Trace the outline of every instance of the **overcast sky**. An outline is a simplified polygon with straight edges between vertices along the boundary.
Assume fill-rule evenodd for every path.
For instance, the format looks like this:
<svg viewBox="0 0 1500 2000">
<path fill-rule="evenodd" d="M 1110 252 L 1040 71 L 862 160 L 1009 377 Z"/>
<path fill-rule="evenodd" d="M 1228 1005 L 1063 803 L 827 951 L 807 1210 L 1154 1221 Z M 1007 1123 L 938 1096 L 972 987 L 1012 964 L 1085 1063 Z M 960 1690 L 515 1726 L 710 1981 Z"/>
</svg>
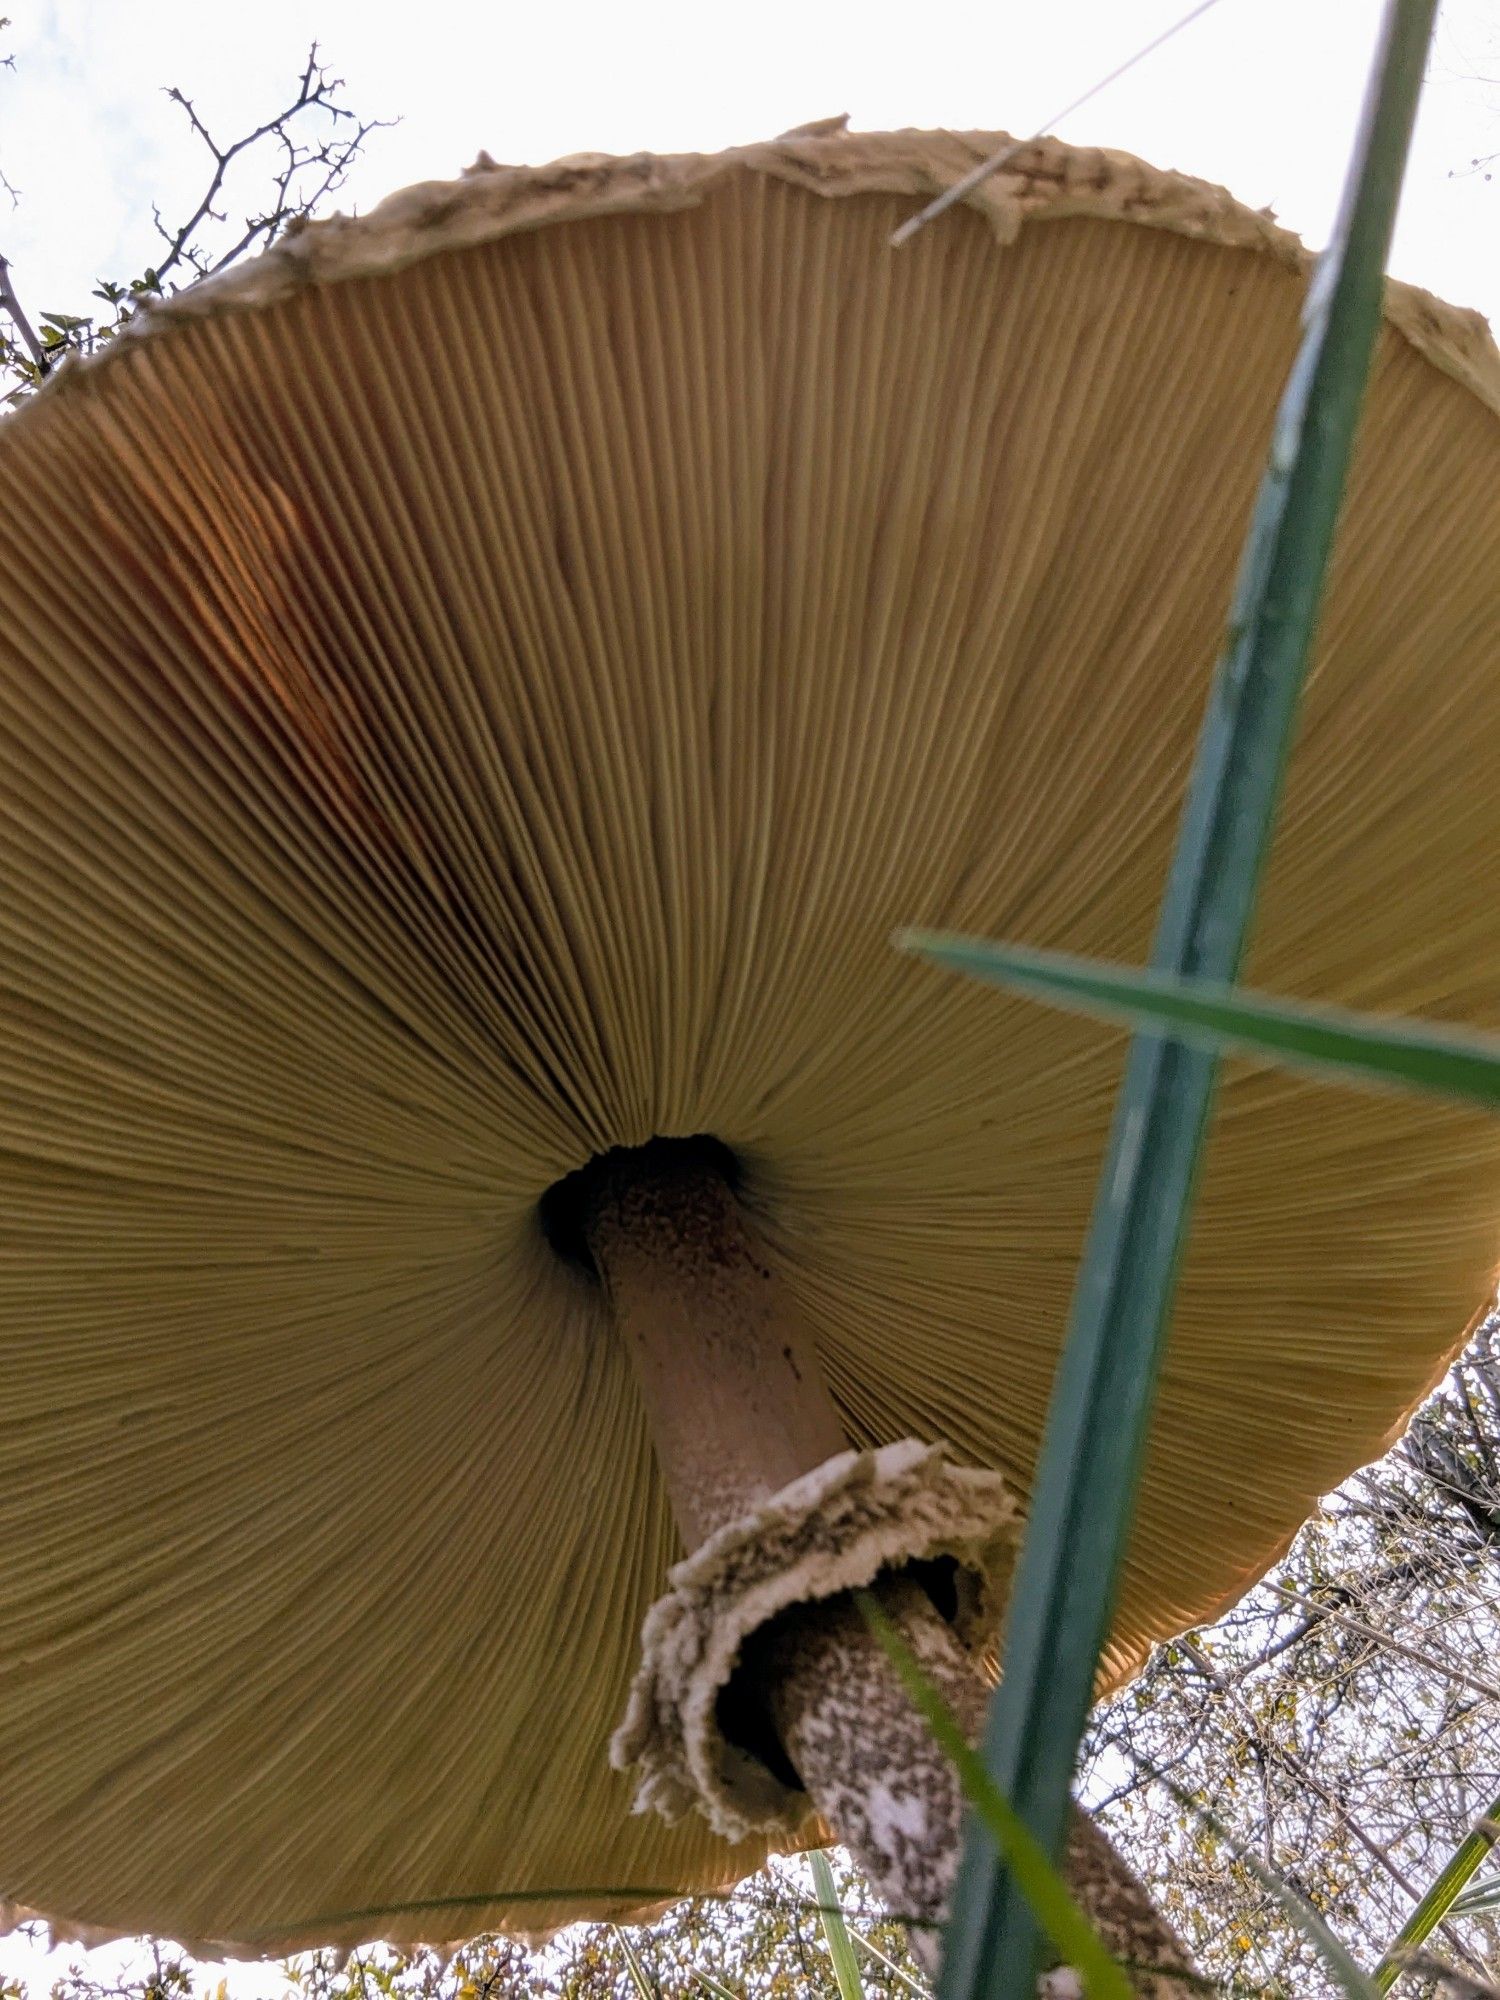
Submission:
<svg viewBox="0 0 1500 2000">
<path fill-rule="evenodd" d="M 1029 131 L 1185 11 L 1189 0 L 1052 0 L 1045 7 L 1002 0 L 941 0 L 928 12 L 882 0 L 763 0 L 752 10 L 681 0 L 517 5 L 504 0 L 260 0 L 246 8 L 184 0 L 6 0 L 13 70 L 0 73 L 0 167 L 22 195 L 13 209 L 0 194 L 0 246 L 32 311 L 76 308 L 100 274 L 127 276 L 152 260 L 151 201 L 172 220 L 191 208 L 202 185 L 204 157 L 161 88 L 180 84 L 216 133 L 236 135 L 278 107 L 310 38 L 318 36 L 362 115 L 400 116 L 399 128 L 375 136 L 342 200 L 362 208 L 408 181 L 451 175 L 485 147 L 496 159 L 538 162 L 576 150 L 712 149 L 844 110 L 861 126 L 939 125 Z M 1221 181 L 1317 242 L 1329 226 L 1379 12 L 1378 0 L 1220 0 L 1210 13 L 1060 127 L 1062 137 L 1134 149 L 1155 162 Z M 1500 147 L 1500 0 L 1452 0 L 1444 13 L 1394 258 L 1397 272 L 1500 319 L 1499 193 L 1468 162 Z"/>
<path fill-rule="evenodd" d="M 0 169 L 20 193 L 14 207 L 0 191 L 0 249 L 30 310 L 84 310 L 98 276 L 128 277 L 153 259 L 152 201 L 173 221 L 192 209 L 203 186 L 205 157 L 161 89 L 180 85 L 217 135 L 235 137 L 279 108 L 315 35 L 362 116 L 400 117 L 397 129 L 375 135 L 341 202 L 363 208 L 403 183 L 453 174 L 484 147 L 498 160 L 537 162 L 578 150 L 715 149 L 845 110 L 860 127 L 939 125 L 1030 131 L 1187 10 L 1188 0 L 942 0 L 925 12 L 888 0 L 760 0 L 752 10 L 690 0 L 523 0 L 260 0 L 238 7 L 201 0 L 4 0 L 13 22 L 0 38 L 15 67 L 0 71 Z M 1379 14 L 1379 0 L 1219 0 L 1213 11 L 1056 129 L 1069 140 L 1126 147 L 1160 164 L 1213 179 L 1320 243 L 1333 214 Z M 1396 273 L 1500 319 L 1500 189 L 1469 163 L 1500 149 L 1500 0 L 1451 0 L 1442 17 L 1393 260 Z M 58 1966 L 15 1939 L 0 1942 L 0 1971 L 27 1974 L 41 1995 Z M 274 1972 L 236 1979 L 237 1992 L 274 1993 Z"/>
</svg>

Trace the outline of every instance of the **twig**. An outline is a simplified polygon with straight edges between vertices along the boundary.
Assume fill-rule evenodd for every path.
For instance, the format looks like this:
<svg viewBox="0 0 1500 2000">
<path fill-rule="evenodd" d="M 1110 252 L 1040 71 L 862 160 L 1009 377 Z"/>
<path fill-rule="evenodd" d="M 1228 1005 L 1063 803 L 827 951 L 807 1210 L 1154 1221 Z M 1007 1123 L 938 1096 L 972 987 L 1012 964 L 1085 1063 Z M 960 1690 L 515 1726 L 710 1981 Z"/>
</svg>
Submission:
<svg viewBox="0 0 1500 2000">
<path fill-rule="evenodd" d="M 1458 1390 L 1468 1419 L 1473 1447 L 1484 1460 L 1488 1483 L 1500 1491 L 1500 1461 L 1497 1457 L 1474 1399 L 1466 1370 L 1461 1367 L 1455 1371 Z"/>
<path fill-rule="evenodd" d="M 1487 1980 L 1475 1980 L 1427 1952 L 1418 1952 L 1408 1961 L 1406 1969 L 1436 1982 L 1439 1990 L 1449 2000 L 1500 2000 L 1500 1990 Z"/>
<path fill-rule="evenodd" d="M 1266 1739 L 1256 1718 L 1195 1639 L 1184 1637 L 1178 1643 L 1204 1676 L 1237 1711 L 1251 1749 L 1263 1757 L 1274 1759 L 1292 1778 L 1317 1795 L 1368 1855 L 1413 1902 L 1420 1902 L 1420 1893 L 1389 1852 L 1363 1828 L 1344 1802 L 1325 1785 L 1302 1758 L 1278 1742 Z M 1472 1951 L 1446 1922 L 1438 1928 L 1451 1947 L 1461 1956 L 1476 1964 Z"/>
<path fill-rule="evenodd" d="M 158 206 L 151 209 L 156 234 L 164 248 L 158 263 L 125 285 L 102 280 L 94 294 L 111 308 L 111 317 L 49 314 L 43 339 L 26 317 L 0 260 L 0 314 L 15 323 L 16 339 L 0 339 L 0 406 L 14 403 L 71 352 L 87 353 L 116 336 L 132 317 L 144 294 L 160 294 L 225 268 L 255 246 L 269 242 L 311 212 L 343 183 L 371 133 L 395 121 L 359 118 L 338 99 L 345 82 L 319 61 L 318 44 L 312 43 L 290 99 L 281 110 L 230 142 L 221 143 L 186 92 L 174 85 L 163 93 L 184 111 L 190 130 L 211 155 L 212 169 L 199 201 L 179 227 L 169 228 Z M 264 208 L 239 218 L 233 240 L 214 250 L 199 239 L 206 226 L 226 224 L 232 206 L 223 198 L 230 172 L 272 139 L 279 142 L 278 157 L 267 161 L 270 195 Z M 301 114 L 323 114 L 322 137 L 302 138 Z"/>
<path fill-rule="evenodd" d="M 1489 1700 L 1500 1701 L 1500 1688 L 1422 1650 L 1397 1639 L 1373 1626 L 1280 1583 L 1268 1583 L 1266 1587 L 1279 1597 L 1299 1604 L 1314 1614 L 1301 1629 L 1305 1633 L 1324 1618 L 1334 1622 L 1463 1686 Z"/>
<path fill-rule="evenodd" d="M 1075 99 L 1050 116 L 1027 137 L 1010 142 L 972 170 L 897 229 L 890 238 L 892 247 L 901 247 L 921 229 L 966 196 L 1028 146 L 1037 142 L 1069 115 L 1087 103 L 1217 4 L 1217 0 L 1200 0 L 1196 6 Z"/>
<path fill-rule="evenodd" d="M 8 261 L 0 254 L 0 305 L 15 327 L 39 372 L 44 375 L 49 371 L 50 363 L 44 348 L 22 307 L 12 284 Z"/>
<path fill-rule="evenodd" d="M 1420 1893 L 1384 1848 L 1359 1826 L 1342 1802 L 1317 1777 L 1301 1758 L 1281 1744 L 1266 1740 L 1257 1719 L 1196 1640 L 1184 1636 L 1178 1643 L 1205 1678 L 1235 1710 L 1246 1732 L 1249 1747 L 1263 1757 L 1272 1758 L 1296 1780 L 1317 1794 L 1344 1825 L 1349 1833 L 1404 1893 L 1415 1901 Z"/>
<path fill-rule="evenodd" d="M 390 127 L 394 120 L 359 120 L 335 98 L 345 82 L 319 62 L 316 41 L 311 46 L 292 101 L 277 114 L 225 146 L 216 141 L 193 102 L 179 86 L 167 87 L 164 94 L 184 111 L 191 129 L 209 151 L 214 163 L 212 175 L 195 209 L 175 232 L 162 222 L 159 210 L 154 211 L 155 226 L 168 250 L 154 269 L 158 283 L 184 262 L 200 277 L 224 268 L 259 240 L 271 240 L 294 215 L 304 213 L 339 188 L 370 132 Z M 194 246 L 194 236 L 205 223 L 225 219 L 215 206 L 233 161 L 273 134 L 282 144 L 284 156 L 273 182 L 275 196 L 266 212 L 247 218 L 244 232 L 230 248 L 211 260 Z M 354 129 L 336 143 L 330 137 L 315 145 L 298 145 L 287 128 L 302 112 L 320 109 L 336 126 L 344 122 Z M 317 188 L 292 199 L 296 178 L 313 166 L 325 169 Z"/>
</svg>

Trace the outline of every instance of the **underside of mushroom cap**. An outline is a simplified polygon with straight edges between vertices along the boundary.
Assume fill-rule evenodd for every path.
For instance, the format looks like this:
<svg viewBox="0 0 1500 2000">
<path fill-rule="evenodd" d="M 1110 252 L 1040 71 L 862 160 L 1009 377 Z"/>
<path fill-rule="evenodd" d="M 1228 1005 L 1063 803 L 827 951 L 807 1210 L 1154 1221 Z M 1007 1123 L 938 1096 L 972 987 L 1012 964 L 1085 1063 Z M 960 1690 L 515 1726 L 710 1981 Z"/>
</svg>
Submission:
<svg viewBox="0 0 1500 2000">
<path fill-rule="evenodd" d="M 1039 144 L 899 253 L 889 231 L 999 141 L 992 135 L 822 135 L 696 160 L 588 160 L 407 191 L 365 221 L 314 225 L 255 265 L 164 306 L 99 365 L 69 371 L 0 432 L 0 1203 L 6 1478 L 0 1484 L 0 1893 L 61 1918 L 277 1952 L 311 1942 L 541 1928 L 735 1880 L 762 1849 L 629 1814 L 630 1781 L 607 1766 L 644 1618 L 678 1552 L 629 1372 L 590 1279 L 552 1254 L 536 1218 L 545 1191 L 600 1152 L 699 1133 L 727 1146 L 767 1254 L 809 1318 L 854 1447 L 919 1435 L 1027 1489 L 1120 1066 L 1120 1036 L 929 972 L 889 949 L 899 924 L 970 930 L 1134 961 L 1144 956 L 1272 411 L 1297 339 L 1305 263 L 1288 237 L 1220 192 L 1112 155 Z M 1225 1078 L 1108 1667 L 1243 1590 L 1323 1490 L 1382 1446 L 1486 1297 L 1496 1254 L 1500 1127 L 1417 1100 L 1366 1098 L 1235 1065 Z M 1478 322 L 1395 287 L 1248 977 L 1271 990 L 1500 1028 L 1500 959 L 1489 902 L 1500 720 L 1500 368 Z"/>
</svg>

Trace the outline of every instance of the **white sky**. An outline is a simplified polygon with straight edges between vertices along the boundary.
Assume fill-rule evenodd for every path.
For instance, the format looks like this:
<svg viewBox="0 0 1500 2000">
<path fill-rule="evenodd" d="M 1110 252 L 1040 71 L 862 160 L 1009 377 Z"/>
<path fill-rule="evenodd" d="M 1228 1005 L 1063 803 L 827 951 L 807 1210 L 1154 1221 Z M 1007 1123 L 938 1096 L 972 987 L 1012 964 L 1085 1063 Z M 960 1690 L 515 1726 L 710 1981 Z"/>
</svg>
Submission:
<svg viewBox="0 0 1500 2000">
<path fill-rule="evenodd" d="M 78 308 L 99 275 L 127 276 L 153 257 L 149 203 L 157 198 L 170 219 L 191 207 L 202 184 L 203 158 L 161 87 L 180 83 L 215 131 L 236 134 L 277 106 L 310 38 L 319 37 L 360 112 L 401 116 L 400 128 L 373 138 L 344 202 L 366 207 L 394 186 L 453 173 L 485 147 L 499 160 L 540 161 L 574 150 L 713 149 L 845 109 L 862 126 L 933 124 L 1029 131 L 1185 11 L 1188 0 L 940 0 L 930 13 L 888 0 L 763 0 L 751 11 L 691 0 L 572 0 L 557 6 L 524 0 L 257 0 L 253 8 L 177 0 L 5 0 L 15 71 L 0 73 L 0 167 L 24 196 L 13 211 L 0 195 L 0 246 L 32 311 Z M 1063 137 L 1135 149 L 1157 163 L 1217 179 L 1318 242 L 1331 220 L 1379 11 L 1378 0 L 1220 0 L 1212 12 L 1060 127 Z M 1500 149 L 1500 0 L 1451 0 L 1444 11 L 1394 258 L 1397 272 L 1500 319 L 1500 187 L 1467 170 L 1471 158 Z"/>
<path fill-rule="evenodd" d="M 572 151 L 715 149 L 844 110 L 863 128 L 927 124 L 1029 131 L 1187 11 L 1187 0 L 943 0 L 925 15 L 901 0 L 773 0 L 733 11 L 697 0 L 418 0 L 259 0 L 244 8 L 206 0 L 4 0 L 13 22 L 0 39 L 15 68 L 0 72 L 0 168 L 23 197 L 13 209 L 0 193 L 0 245 L 29 310 L 84 310 L 99 275 L 127 277 L 152 260 L 151 201 L 173 221 L 196 204 L 205 160 L 161 88 L 180 84 L 214 132 L 234 137 L 278 108 L 314 35 L 348 84 L 347 99 L 362 115 L 401 116 L 401 126 L 373 138 L 341 204 L 366 208 L 392 187 L 454 173 L 484 147 L 500 160 L 538 162 Z M 1220 0 L 1215 10 L 1057 129 L 1066 139 L 1128 148 L 1165 165 L 1222 182 L 1318 244 L 1332 220 L 1380 10 L 1379 0 Z M 1500 186 L 1469 170 L 1473 158 L 1500 151 L 1500 0 L 1448 0 L 1441 22 L 1393 258 L 1395 272 L 1500 320 Z M 65 1962 L 17 1939 L 0 1941 L 0 1974 L 27 1976 L 41 1995 Z M 273 1995 L 281 1982 L 273 1968 L 234 1981 L 237 1994 Z"/>
</svg>

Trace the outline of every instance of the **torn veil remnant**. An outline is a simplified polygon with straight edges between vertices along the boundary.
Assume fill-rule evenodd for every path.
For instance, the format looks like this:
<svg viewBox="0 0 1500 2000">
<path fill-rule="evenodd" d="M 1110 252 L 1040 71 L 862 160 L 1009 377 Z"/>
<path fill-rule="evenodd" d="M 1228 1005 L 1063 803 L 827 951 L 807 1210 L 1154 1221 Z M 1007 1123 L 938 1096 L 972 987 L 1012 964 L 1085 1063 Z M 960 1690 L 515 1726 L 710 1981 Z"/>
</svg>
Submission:
<svg viewBox="0 0 1500 2000">
<path fill-rule="evenodd" d="M 1144 957 L 1244 527 L 1297 328 L 1305 261 L 1292 240 L 1218 191 L 1119 156 L 1038 143 L 897 254 L 889 233 L 997 137 L 810 133 L 708 159 L 587 159 L 408 190 L 365 220 L 314 225 L 246 270 L 185 293 L 0 429 L 0 920 L 7 962 L 0 1075 L 6 1478 L 0 1485 L 0 1893 L 63 1919 L 250 1948 L 549 1926 L 735 1880 L 788 1833 L 819 1720 L 781 1686 L 725 1682 L 731 1733 L 687 1735 L 654 1775 L 720 1763 L 770 1802 L 738 1844 L 699 1816 L 636 1815 L 609 1739 L 678 1699 L 637 1648 L 653 1603 L 680 1658 L 695 1590 L 745 1610 L 712 1565 L 750 1519 L 818 1535 L 864 1478 L 941 1466 L 954 1494 L 1003 1496 L 987 1521 L 940 1523 L 924 1597 L 1003 1594 L 1006 1490 L 1025 1495 L 1114 1093 L 1120 1036 L 928 973 L 887 946 L 902 923 L 995 934 L 1126 961 Z M 1487 1296 L 1495 1254 L 1500 1135 L 1488 1120 L 1415 1100 L 1364 1098 L 1234 1066 L 1221 1097 L 1107 1670 L 1244 1590 L 1326 1488 L 1381 1447 Z M 1500 1028 L 1493 925 L 1474 888 L 1494 856 L 1500 369 L 1480 323 L 1395 286 L 1248 978 L 1315 999 Z M 762 1421 L 716 1433 L 714 1360 L 691 1410 L 652 1385 L 651 1340 L 691 1341 L 691 1289 L 634 1234 L 627 1183 L 589 1209 L 570 1263 L 541 1226 L 544 1198 L 595 1162 L 709 1135 L 725 1251 L 774 1295 Z M 777 1611 L 741 1648 L 747 1666 L 823 1643 Z M 733 1354 L 750 1289 L 719 1314 Z M 690 1674 L 680 1711 L 721 1710 Z"/>
</svg>

